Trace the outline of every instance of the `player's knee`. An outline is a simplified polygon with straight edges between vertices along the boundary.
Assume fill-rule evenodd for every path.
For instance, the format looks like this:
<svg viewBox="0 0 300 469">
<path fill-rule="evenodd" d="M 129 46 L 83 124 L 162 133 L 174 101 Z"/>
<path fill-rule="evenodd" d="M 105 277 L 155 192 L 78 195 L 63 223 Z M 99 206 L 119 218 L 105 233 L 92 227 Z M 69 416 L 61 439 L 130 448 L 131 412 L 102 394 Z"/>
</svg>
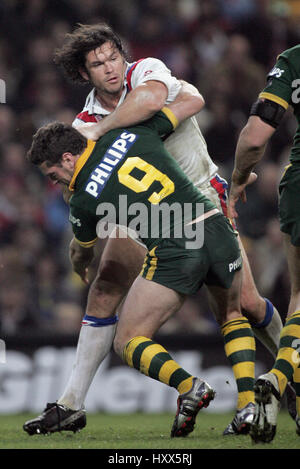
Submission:
<svg viewBox="0 0 300 469">
<path fill-rule="evenodd" d="M 96 288 L 100 289 L 107 288 L 112 288 L 120 290 L 127 291 L 130 287 L 132 282 L 129 284 L 129 273 L 125 267 L 117 262 L 110 260 L 103 260 L 100 265 L 98 273 L 95 280 Z"/>
<path fill-rule="evenodd" d="M 113 344 L 113 348 L 116 354 L 121 358 L 123 358 L 123 352 L 126 344 L 116 333 Z"/>
<path fill-rule="evenodd" d="M 126 293 L 126 291 L 116 287 L 112 284 L 108 282 L 103 281 L 97 277 L 94 281 L 90 288 L 88 296 L 87 307 L 87 314 L 90 315 L 103 318 L 107 317 L 111 317 L 116 314 L 117 309 L 124 297 Z"/>
<path fill-rule="evenodd" d="M 258 311 L 260 307 L 261 299 L 257 292 L 252 290 L 253 289 L 242 288 L 241 295 L 241 305 L 242 309 L 246 311 L 250 314 L 254 314 Z"/>
<path fill-rule="evenodd" d="M 107 295 L 108 296 L 122 296 L 122 297 L 126 294 L 128 289 L 124 286 L 119 284 L 118 280 L 111 275 L 110 276 L 105 273 L 100 271 L 95 278 L 91 288 L 92 293 L 98 297 Z"/>
</svg>

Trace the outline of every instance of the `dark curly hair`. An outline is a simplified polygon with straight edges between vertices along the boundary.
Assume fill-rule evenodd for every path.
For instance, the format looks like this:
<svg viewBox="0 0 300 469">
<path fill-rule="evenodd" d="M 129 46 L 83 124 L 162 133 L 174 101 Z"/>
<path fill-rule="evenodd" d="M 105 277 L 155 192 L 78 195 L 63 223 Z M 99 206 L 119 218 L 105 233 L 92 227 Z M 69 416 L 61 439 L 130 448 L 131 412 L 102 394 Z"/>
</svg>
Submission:
<svg viewBox="0 0 300 469">
<path fill-rule="evenodd" d="M 74 128 L 71 125 L 58 122 L 53 122 L 42 127 L 34 134 L 32 144 L 26 155 L 28 161 L 35 165 L 40 165 L 45 162 L 49 166 L 59 164 L 62 157 L 63 153 L 68 152 L 72 153 L 74 155 L 81 154 L 87 145 L 87 139 Z"/>
<path fill-rule="evenodd" d="M 73 82 L 79 84 L 86 84 L 86 80 L 81 75 L 79 70 L 82 69 L 86 70 L 85 63 L 86 54 L 99 47 L 106 42 L 112 42 L 124 58 L 127 56 L 121 40 L 108 24 L 104 23 L 98 23 L 100 24 L 88 25 L 79 24 L 73 33 L 66 34 L 66 40 L 62 47 L 54 51 L 54 62 L 62 68 L 66 76 Z"/>
</svg>

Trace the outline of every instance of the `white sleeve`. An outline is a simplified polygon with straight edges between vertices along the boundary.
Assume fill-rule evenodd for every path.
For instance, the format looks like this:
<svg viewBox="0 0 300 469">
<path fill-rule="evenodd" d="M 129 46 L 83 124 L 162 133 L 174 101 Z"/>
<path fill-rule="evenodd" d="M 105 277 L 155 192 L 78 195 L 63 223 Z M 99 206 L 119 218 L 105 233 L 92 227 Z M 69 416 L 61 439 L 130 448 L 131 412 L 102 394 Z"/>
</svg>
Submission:
<svg viewBox="0 0 300 469">
<path fill-rule="evenodd" d="M 84 122 L 80 119 L 79 119 L 76 117 L 74 121 L 72 123 L 72 127 L 77 128 L 75 127 L 79 127 L 85 124 L 85 122 Z"/>
<path fill-rule="evenodd" d="M 159 81 L 165 84 L 168 90 L 168 95 L 166 103 L 172 102 L 176 97 L 181 88 L 181 84 L 176 77 L 172 76 L 171 72 L 161 60 L 154 58 L 147 58 L 140 61 L 137 65 L 132 74 L 131 79 L 131 85 L 133 89 L 147 81 L 154 80 Z"/>
</svg>

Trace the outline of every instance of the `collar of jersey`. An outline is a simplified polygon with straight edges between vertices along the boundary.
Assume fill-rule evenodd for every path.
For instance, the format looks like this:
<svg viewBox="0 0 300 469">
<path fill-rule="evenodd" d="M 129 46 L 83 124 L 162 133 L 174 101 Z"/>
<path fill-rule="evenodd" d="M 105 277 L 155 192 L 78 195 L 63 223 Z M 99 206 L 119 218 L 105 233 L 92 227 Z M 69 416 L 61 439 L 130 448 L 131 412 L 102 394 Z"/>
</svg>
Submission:
<svg viewBox="0 0 300 469">
<path fill-rule="evenodd" d="M 96 142 L 91 140 L 87 140 L 87 146 L 83 153 L 81 154 L 76 162 L 75 167 L 74 173 L 72 177 L 71 181 L 69 185 L 69 189 L 70 191 L 74 191 L 74 187 L 76 179 L 79 173 L 87 161 L 93 151 L 96 144 Z"/>
</svg>

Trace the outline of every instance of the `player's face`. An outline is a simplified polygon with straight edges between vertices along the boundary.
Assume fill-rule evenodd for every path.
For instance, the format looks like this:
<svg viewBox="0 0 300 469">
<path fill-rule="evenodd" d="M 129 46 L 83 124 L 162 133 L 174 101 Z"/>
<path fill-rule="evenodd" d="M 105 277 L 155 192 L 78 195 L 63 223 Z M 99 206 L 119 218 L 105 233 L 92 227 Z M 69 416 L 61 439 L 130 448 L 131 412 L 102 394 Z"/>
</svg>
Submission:
<svg viewBox="0 0 300 469">
<path fill-rule="evenodd" d="M 115 95 L 121 94 L 124 84 L 124 80 L 126 65 L 124 58 L 112 42 L 107 42 L 94 50 L 89 52 L 86 56 L 86 72 L 81 71 L 83 77 L 91 82 L 95 87 L 98 93 L 103 93 Z"/>
<path fill-rule="evenodd" d="M 42 172 L 45 176 L 49 178 L 54 185 L 59 184 L 63 186 L 69 186 L 70 183 L 73 175 L 73 172 L 71 168 L 63 162 L 60 164 L 54 164 L 56 165 L 48 166 L 45 162 L 40 165 L 40 168 Z"/>
</svg>

